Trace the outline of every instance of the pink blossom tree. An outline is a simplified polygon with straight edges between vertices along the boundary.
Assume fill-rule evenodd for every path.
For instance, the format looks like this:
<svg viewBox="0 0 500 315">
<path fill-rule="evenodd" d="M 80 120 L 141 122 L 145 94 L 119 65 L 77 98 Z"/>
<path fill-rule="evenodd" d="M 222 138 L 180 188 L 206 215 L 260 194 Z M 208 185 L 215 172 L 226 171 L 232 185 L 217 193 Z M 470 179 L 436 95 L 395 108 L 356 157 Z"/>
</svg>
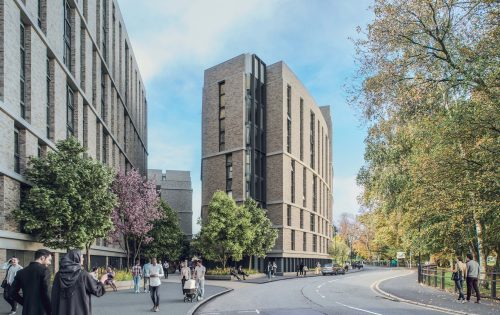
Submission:
<svg viewBox="0 0 500 315">
<path fill-rule="evenodd" d="M 112 215 L 112 219 L 114 227 L 111 237 L 120 244 L 121 248 L 126 251 L 128 259 L 133 252 L 133 261 L 137 260 L 142 245 L 150 242 L 154 240 L 147 235 L 153 227 L 153 221 L 163 219 L 163 213 L 159 207 L 159 197 L 154 182 L 150 181 L 145 181 L 137 170 L 133 169 L 126 174 L 120 171 L 117 175 L 112 188 L 118 199 L 117 205 L 114 209 Z M 129 267 L 129 261 L 127 258 L 127 267 Z"/>
</svg>

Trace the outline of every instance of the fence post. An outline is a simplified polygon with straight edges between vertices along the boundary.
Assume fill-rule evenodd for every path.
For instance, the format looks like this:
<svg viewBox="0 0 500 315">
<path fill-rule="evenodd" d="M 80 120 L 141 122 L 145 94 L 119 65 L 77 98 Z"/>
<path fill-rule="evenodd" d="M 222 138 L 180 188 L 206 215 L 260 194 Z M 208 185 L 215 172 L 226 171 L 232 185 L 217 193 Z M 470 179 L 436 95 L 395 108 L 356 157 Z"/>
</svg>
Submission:
<svg viewBox="0 0 500 315">
<path fill-rule="evenodd" d="M 445 269 L 442 269 L 441 272 L 441 289 L 444 290 L 445 288 Z"/>
<path fill-rule="evenodd" d="M 418 265 L 418 282 L 419 284 L 422 283 L 422 269 L 420 263 Z"/>
<path fill-rule="evenodd" d="M 437 287 L 437 280 L 438 276 L 436 275 L 438 274 L 437 265 L 436 268 L 434 270 L 434 287 Z"/>
<path fill-rule="evenodd" d="M 426 272 L 428 286 L 431 286 L 431 279 L 430 272 L 431 274 L 430 266 L 427 266 L 427 274 Z"/>
<path fill-rule="evenodd" d="M 492 298 L 496 298 L 496 288 L 497 284 L 496 283 L 497 273 L 495 269 L 496 268 L 492 268 L 491 285 L 491 296 Z"/>
</svg>

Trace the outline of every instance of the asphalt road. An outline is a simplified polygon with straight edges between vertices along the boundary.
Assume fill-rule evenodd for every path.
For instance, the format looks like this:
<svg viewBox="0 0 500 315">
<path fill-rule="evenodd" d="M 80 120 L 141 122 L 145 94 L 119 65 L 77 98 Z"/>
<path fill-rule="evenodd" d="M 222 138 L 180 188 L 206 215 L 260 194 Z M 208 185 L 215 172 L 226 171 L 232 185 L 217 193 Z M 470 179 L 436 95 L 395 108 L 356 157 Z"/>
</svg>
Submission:
<svg viewBox="0 0 500 315">
<path fill-rule="evenodd" d="M 405 270 L 391 271 L 380 269 L 367 269 L 362 272 L 336 276 L 329 276 L 310 278 L 303 278 L 269 283 L 241 288 L 219 297 L 202 306 L 195 314 L 200 315 L 240 315 L 245 314 L 286 315 L 355 314 L 393 315 L 410 314 L 442 314 L 441 312 L 406 303 L 392 301 L 382 297 L 371 289 L 371 285 L 379 280 L 409 273 Z"/>
</svg>

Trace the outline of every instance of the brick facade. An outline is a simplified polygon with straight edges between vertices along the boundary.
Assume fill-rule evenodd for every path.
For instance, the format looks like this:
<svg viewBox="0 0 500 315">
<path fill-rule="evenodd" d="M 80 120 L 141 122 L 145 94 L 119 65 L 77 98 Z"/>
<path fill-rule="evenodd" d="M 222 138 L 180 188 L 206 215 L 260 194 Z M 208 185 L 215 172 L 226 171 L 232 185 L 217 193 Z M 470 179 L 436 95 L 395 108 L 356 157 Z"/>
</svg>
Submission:
<svg viewBox="0 0 500 315">
<path fill-rule="evenodd" d="M 73 135 L 88 149 L 88 155 L 116 169 L 137 168 L 145 176 L 147 171 L 147 124 L 146 120 L 147 106 L 144 87 L 118 5 L 117 0 L 62 1 L 58 0 L 34 1 L 6 0 L 0 3 L 0 204 L 0 255 L 5 254 L 4 250 L 32 250 L 42 246 L 28 236 L 19 232 L 18 224 L 9 216 L 13 209 L 20 207 L 21 186 L 28 184 L 23 176 L 29 158 L 55 149 L 55 143 L 68 136 L 68 118 L 67 111 L 68 87 L 73 93 Z M 69 6 L 68 14 L 70 47 L 69 51 L 70 67 L 65 64 L 65 4 Z M 123 256 L 123 252 L 112 245 L 107 247 L 97 246 L 93 249 L 101 255 Z M 24 91 L 25 117 L 22 117 L 20 108 L 22 87 Z M 24 28 L 24 57 L 22 59 L 20 38 Z M 16 170 L 15 147 L 18 147 L 20 170 Z M 22 67 L 24 58 L 24 85 L 20 75 Z M 15 129 L 19 135 L 19 143 L 15 146 Z M 43 7 L 38 11 L 40 3 Z"/>
<path fill-rule="evenodd" d="M 332 189 L 332 126 L 329 106 L 319 107 L 307 90 L 286 64 L 281 61 L 266 67 L 265 84 L 265 111 L 266 193 L 265 203 L 269 217 L 278 231 L 279 236 L 274 249 L 268 255 L 268 259 L 277 259 L 280 270 L 289 271 L 295 268 L 295 264 L 303 259 L 306 264 L 313 264 L 317 261 L 328 262 L 327 246 L 332 235 L 333 204 Z M 204 78 L 202 116 L 202 218 L 206 218 L 206 208 L 215 190 L 225 190 L 226 182 L 225 162 L 227 153 L 232 153 L 233 168 L 232 187 L 232 196 L 237 202 L 245 199 L 246 183 L 245 179 L 246 121 L 245 101 L 248 94 L 245 90 L 246 78 L 252 66 L 255 55 L 243 54 L 206 70 Z M 225 150 L 219 151 L 219 82 L 224 82 L 226 107 L 225 112 Z M 292 200 L 292 163 L 294 168 L 294 200 Z M 256 259 L 256 267 L 260 268 L 265 261 Z M 306 249 L 302 248 L 304 235 L 306 235 Z M 299 125 L 302 111 L 302 138 Z M 292 247 L 292 230 L 296 241 Z M 301 210 L 303 219 L 301 224 L 300 216 Z M 290 141 L 287 137 L 290 129 Z M 316 243 L 314 251 L 314 238 Z"/>
</svg>

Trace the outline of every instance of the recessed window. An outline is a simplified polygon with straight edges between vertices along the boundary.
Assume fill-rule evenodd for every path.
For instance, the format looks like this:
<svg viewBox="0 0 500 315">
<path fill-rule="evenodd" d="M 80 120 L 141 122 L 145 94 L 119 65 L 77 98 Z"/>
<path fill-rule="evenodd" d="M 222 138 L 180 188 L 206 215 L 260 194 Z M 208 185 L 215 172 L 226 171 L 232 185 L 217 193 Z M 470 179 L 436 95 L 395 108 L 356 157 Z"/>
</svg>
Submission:
<svg viewBox="0 0 500 315">
<path fill-rule="evenodd" d="M 292 216 L 292 210 L 290 205 L 287 205 L 287 226 L 291 226 Z"/>
</svg>

